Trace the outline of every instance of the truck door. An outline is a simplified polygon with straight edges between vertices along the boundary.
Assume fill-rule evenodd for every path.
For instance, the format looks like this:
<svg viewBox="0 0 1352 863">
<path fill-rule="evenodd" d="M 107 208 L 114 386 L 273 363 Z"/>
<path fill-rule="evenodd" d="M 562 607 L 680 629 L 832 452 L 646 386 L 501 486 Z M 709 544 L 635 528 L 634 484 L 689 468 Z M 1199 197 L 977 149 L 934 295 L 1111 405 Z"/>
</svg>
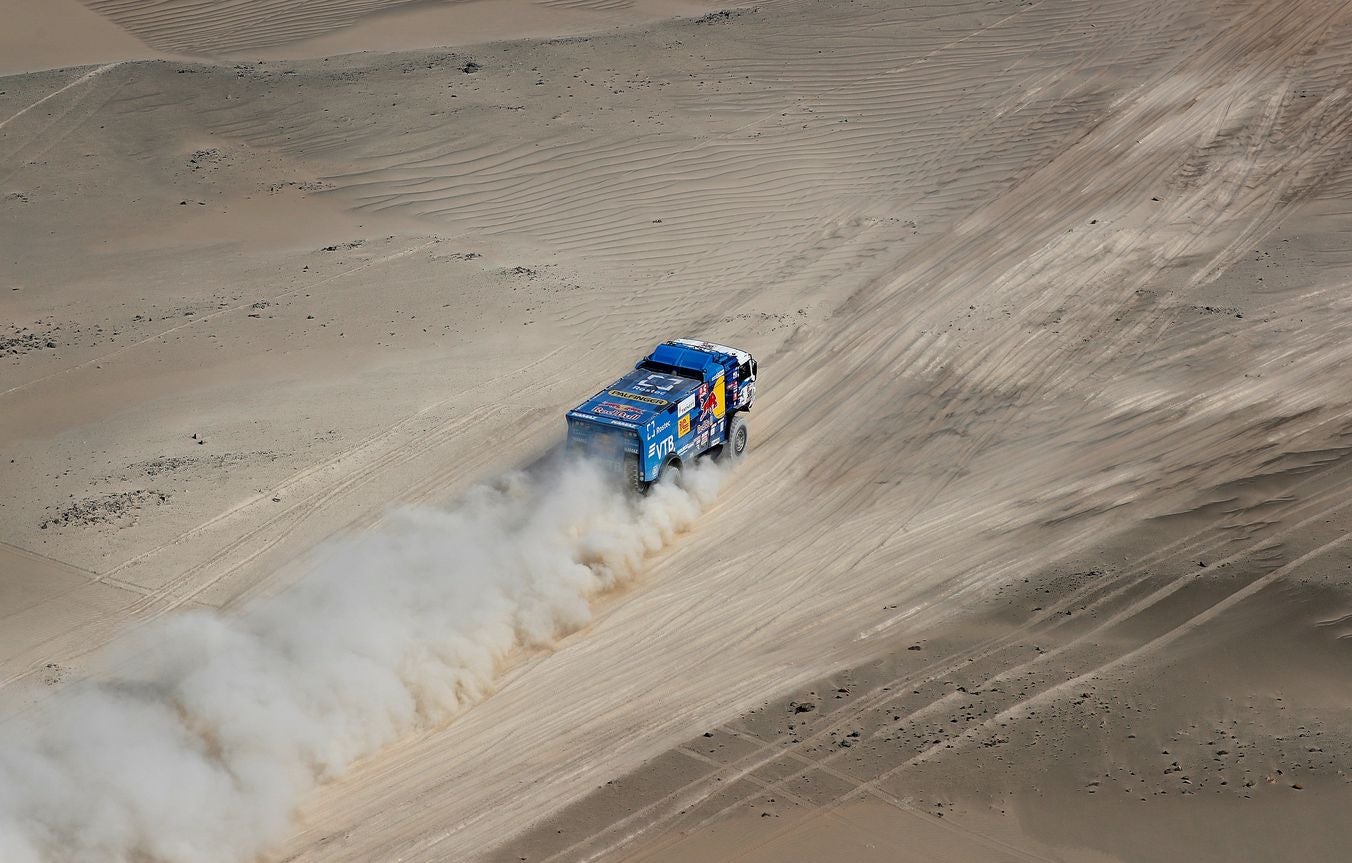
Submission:
<svg viewBox="0 0 1352 863">
<path fill-rule="evenodd" d="M 699 433 L 698 444 L 701 450 L 721 443 L 724 438 L 724 419 L 726 412 L 726 392 L 725 373 L 721 369 L 715 374 L 706 377 L 699 391 Z"/>
</svg>

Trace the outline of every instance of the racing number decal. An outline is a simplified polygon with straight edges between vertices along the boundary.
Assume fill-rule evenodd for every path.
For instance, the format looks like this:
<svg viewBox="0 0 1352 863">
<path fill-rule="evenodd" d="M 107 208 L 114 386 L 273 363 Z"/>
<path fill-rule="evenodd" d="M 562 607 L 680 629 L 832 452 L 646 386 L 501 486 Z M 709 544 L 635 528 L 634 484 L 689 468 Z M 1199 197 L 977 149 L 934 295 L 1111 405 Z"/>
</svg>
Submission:
<svg viewBox="0 0 1352 863">
<path fill-rule="evenodd" d="M 689 414 L 680 417 L 678 424 L 678 437 L 682 437 L 689 434 L 691 426 L 691 419 Z"/>
</svg>

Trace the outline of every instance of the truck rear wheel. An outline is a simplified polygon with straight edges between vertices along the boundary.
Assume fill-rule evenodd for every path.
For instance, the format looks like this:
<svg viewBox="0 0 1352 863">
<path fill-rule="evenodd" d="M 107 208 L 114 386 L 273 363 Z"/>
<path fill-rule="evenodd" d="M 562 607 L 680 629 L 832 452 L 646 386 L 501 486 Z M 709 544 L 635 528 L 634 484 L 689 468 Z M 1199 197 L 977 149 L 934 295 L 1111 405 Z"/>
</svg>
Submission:
<svg viewBox="0 0 1352 863">
<path fill-rule="evenodd" d="M 645 491 L 660 483 L 666 483 L 678 487 L 682 487 L 682 464 L 679 458 L 671 457 L 660 467 L 656 476 L 652 481 L 646 484 Z"/>
<path fill-rule="evenodd" d="M 729 422 L 727 440 L 722 446 L 718 454 L 718 461 L 723 462 L 730 462 L 738 460 L 743 456 L 748 444 L 748 433 L 747 424 L 744 418 L 739 414 L 733 416 Z"/>
<path fill-rule="evenodd" d="M 636 453 L 625 456 L 624 465 L 624 473 L 625 485 L 627 489 L 637 494 L 645 494 L 650 484 L 642 479 L 640 462 Z"/>
</svg>

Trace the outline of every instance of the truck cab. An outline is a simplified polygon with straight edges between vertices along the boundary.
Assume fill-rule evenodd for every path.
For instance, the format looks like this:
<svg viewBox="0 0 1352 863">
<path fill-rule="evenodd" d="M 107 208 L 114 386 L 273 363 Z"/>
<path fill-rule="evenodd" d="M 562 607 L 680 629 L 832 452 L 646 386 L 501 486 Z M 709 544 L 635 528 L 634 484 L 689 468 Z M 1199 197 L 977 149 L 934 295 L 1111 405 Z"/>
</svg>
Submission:
<svg viewBox="0 0 1352 863">
<path fill-rule="evenodd" d="M 750 411 L 755 400 L 756 360 L 746 351 L 694 339 L 678 339 L 659 344 L 652 353 L 637 362 L 633 370 L 567 413 L 569 452 L 592 458 L 617 469 L 631 488 L 642 492 L 673 468 L 677 470 L 706 454 L 722 459 L 739 459 L 748 444 L 745 413 Z"/>
</svg>

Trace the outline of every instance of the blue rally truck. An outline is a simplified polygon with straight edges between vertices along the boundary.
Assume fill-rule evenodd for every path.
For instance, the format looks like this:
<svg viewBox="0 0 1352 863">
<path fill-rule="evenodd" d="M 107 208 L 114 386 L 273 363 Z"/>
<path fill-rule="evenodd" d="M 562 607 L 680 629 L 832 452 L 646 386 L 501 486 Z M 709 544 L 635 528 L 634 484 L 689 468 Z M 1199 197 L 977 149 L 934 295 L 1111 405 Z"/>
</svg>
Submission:
<svg viewBox="0 0 1352 863">
<path fill-rule="evenodd" d="M 636 364 L 635 369 L 567 413 L 567 451 L 596 459 L 621 471 L 628 486 L 641 493 L 667 472 L 708 453 L 720 459 L 737 459 L 747 446 L 747 426 L 743 414 L 751 409 L 755 397 L 756 361 L 747 351 L 688 338 L 665 342 Z"/>
</svg>

